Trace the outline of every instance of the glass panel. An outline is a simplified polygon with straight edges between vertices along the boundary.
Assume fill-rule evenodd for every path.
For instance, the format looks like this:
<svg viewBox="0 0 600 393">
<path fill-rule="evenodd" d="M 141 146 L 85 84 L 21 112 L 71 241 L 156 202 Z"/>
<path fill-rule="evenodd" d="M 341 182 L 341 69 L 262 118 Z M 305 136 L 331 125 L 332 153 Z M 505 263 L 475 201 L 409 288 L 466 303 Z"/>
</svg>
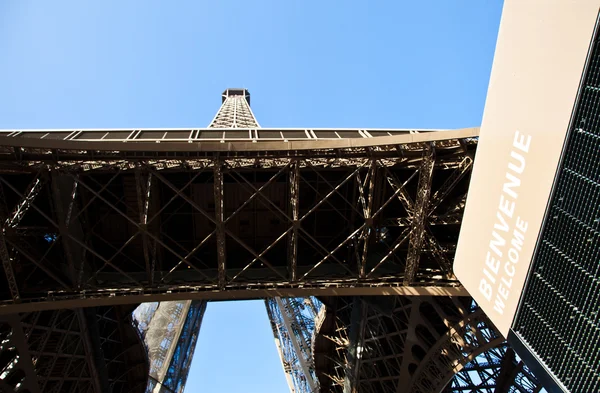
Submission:
<svg viewBox="0 0 600 393">
<path fill-rule="evenodd" d="M 330 138 L 339 139 L 338 135 L 334 132 L 336 131 L 314 131 L 314 132 L 318 139 L 319 138 Z"/>
<path fill-rule="evenodd" d="M 112 139 L 123 140 L 127 138 L 131 133 L 133 130 L 129 131 L 109 131 L 108 135 L 102 139 Z"/>
<path fill-rule="evenodd" d="M 284 139 L 308 139 L 308 137 L 304 131 L 305 130 L 299 130 L 297 131 L 282 131 L 282 133 L 284 137 Z"/>
<path fill-rule="evenodd" d="M 199 137 L 201 139 L 222 139 L 223 135 L 223 131 L 201 131 Z"/>
<path fill-rule="evenodd" d="M 362 138 L 358 131 L 337 131 L 338 135 L 342 138 Z"/>
<path fill-rule="evenodd" d="M 263 131 L 259 130 L 258 132 L 259 136 L 259 139 L 282 139 L 281 134 L 281 132 L 277 131 Z"/>
<path fill-rule="evenodd" d="M 165 133 L 165 131 L 142 131 L 136 139 L 154 139 L 152 140 L 158 139 L 162 139 Z"/>
<path fill-rule="evenodd" d="M 75 139 L 101 139 L 108 132 L 104 131 L 86 131 L 79 134 L 79 136 Z M 45 139 L 48 138 L 47 136 Z"/>
<path fill-rule="evenodd" d="M 61 140 L 67 137 L 70 133 L 71 132 L 49 132 L 47 136 L 43 139 L 48 139 Z"/>
<path fill-rule="evenodd" d="M 187 130 L 189 131 L 169 131 L 164 138 L 165 139 L 188 139 L 190 135 L 191 131 L 192 130 Z"/>
<path fill-rule="evenodd" d="M 225 134 L 225 139 L 249 139 L 249 132 L 247 131 L 226 131 Z"/>
</svg>

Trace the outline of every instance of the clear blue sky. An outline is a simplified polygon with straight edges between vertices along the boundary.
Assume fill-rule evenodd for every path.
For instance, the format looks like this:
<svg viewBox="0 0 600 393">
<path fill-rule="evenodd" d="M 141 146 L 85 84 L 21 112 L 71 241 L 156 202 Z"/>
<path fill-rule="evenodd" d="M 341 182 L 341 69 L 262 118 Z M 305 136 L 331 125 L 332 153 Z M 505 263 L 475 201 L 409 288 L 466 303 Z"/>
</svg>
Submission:
<svg viewBox="0 0 600 393">
<path fill-rule="evenodd" d="M 221 91 L 228 87 L 246 87 L 252 92 L 252 107 L 262 127 L 327 127 L 454 128 L 480 125 L 502 5 L 500 0 L 414 1 L 175 1 L 32 1 L 0 0 L 0 129 L 43 128 L 141 127 L 205 127 L 219 107 Z M 287 389 L 264 309 L 260 302 L 210 303 L 205 317 L 186 392 L 251 393 L 283 392 Z"/>
</svg>

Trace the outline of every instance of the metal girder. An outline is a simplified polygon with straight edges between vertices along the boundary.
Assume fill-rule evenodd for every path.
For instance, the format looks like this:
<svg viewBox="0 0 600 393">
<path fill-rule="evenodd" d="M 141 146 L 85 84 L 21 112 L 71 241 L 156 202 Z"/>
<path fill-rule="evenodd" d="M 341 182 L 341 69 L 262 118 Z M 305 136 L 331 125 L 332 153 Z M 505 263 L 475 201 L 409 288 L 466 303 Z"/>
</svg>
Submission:
<svg viewBox="0 0 600 393">
<path fill-rule="evenodd" d="M 139 227 L 141 228 L 141 232 L 143 252 L 147 275 L 147 279 L 151 287 L 154 283 L 154 265 L 155 261 L 150 246 L 148 237 L 146 233 L 148 230 L 148 220 L 151 192 L 152 178 L 151 174 L 144 175 L 140 166 L 135 171 L 136 193 L 137 197 L 139 221 Z"/>
<path fill-rule="evenodd" d="M 15 387 L 1 381 L 6 377 L 9 377 L 11 373 L 19 369 L 24 372 L 24 377 L 19 383 L 18 391 L 24 391 L 28 390 L 31 393 L 39 393 L 44 392 L 40 387 L 37 380 L 36 370 L 27 342 L 27 337 L 24 332 L 20 323 L 20 318 L 18 314 L 5 316 L 0 319 L 0 324 L 6 324 L 11 332 L 10 337 L 7 337 L 11 344 L 16 350 L 17 357 L 13 358 L 8 365 L 3 371 L 4 376 L 0 380 L 3 384 L 0 387 L 8 392 L 15 392 Z"/>
<path fill-rule="evenodd" d="M 412 177 L 408 180 L 402 184 L 397 180 L 395 176 L 391 173 L 387 167 L 384 167 L 386 174 L 386 179 L 393 190 L 394 188 L 394 193 L 402 204 L 406 210 L 409 215 L 412 215 L 414 208 L 414 203 L 406 188 L 407 183 L 412 179 Z M 421 173 L 421 168 L 414 173 Z"/>
<path fill-rule="evenodd" d="M 373 219 L 373 207 L 377 172 L 377 161 L 372 161 L 371 165 L 367 174 L 365 181 L 368 185 L 366 195 L 364 191 L 364 184 L 361 183 L 360 175 L 359 173 L 358 183 L 360 200 L 363 210 L 363 216 L 366 224 L 363 229 L 361 234 L 361 238 L 363 241 L 362 254 L 360 255 L 359 268 L 359 278 L 366 278 L 366 264 L 368 253 L 370 240 L 375 234 L 375 229 Z"/>
<path fill-rule="evenodd" d="M 305 352 L 301 348 L 299 342 L 299 338 L 296 332 L 298 328 L 293 325 L 293 321 L 288 313 L 290 312 L 278 296 L 275 300 L 281 312 L 282 320 L 290 340 L 292 344 L 299 362 L 301 369 L 312 392 L 316 392 L 316 385 L 312 378 L 310 370 L 310 366 L 308 363 L 309 359 L 304 356 Z M 304 345 L 306 348 L 306 343 Z"/>
<path fill-rule="evenodd" d="M 345 377 L 343 385 L 343 393 L 359 393 L 359 373 L 362 357 L 362 352 L 364 349 L 365 330 L 367 321 L 367 309 L 360 297 L 354 297 L 348 336 L 349 344 L 346 349 L 347 353 L 347 360 L 345 366 Z"/>
<path fill-rule="evenodd" d="M 297 279 L 297 265 L 298 243 L 298 228 L 300 224 L 299 219 L 299 195 L 300 173 L 299 161 L 294 161 L 291 165 L 289 173 L 289 200 L 293 230 L 292 228 L 289 236 L 288 253 L 289 273 L 290 281 L 294 283 Z"/>
<path fill-rule="evenodd" d="M 215 217 L 213 217 L 202 208 L 188 196 L 180 191 L 161 175 L 160 173 L 153 171 L 156 177 L 162 181 L 163 183 L 174 191 L 183 199 L 210 221 L 218 227 L 219 222 Z M 223 232 L 234 240 L 256 258 L 256 260 L 260 260 L 266 266 L 283 278 L 285 277 L 280 273 L 276 271 L 273 267 L 265 258 L 250 247 L 235 234 L 230 231 L 223 225 L 222 228 Z M 174 254 L 185 261 L 191 268 L 196 268 L 184 258 L 179 256 L 178 254 L 163 243 L 156 239 L 154 239 Z M 216 202 L 215 204 L 215 211 L 216 209 Z"/>
<path fill-rule="evenodd" d="M 294 376 L 292 372 L 292 367 L 284 352 L 284 347 L 282 333 L 280 325 L 277 323 L 278 317 L 275 312 L 274 308 L 269 306 L 269 303 L 266 301 L 265 303 L 268 317 L 271 324 L 272 331 L 274 336 L 275 343 L 281 363 L 282 363 L 283 369 L 286 379 L 290 393 L 296 393 L 296 389 L 294 383 Z"/>
<path fill-rule="evenodd" d="M 29 253 L 29 244 L 26 242 L 17 242 L 10 240 L 4 239 L 9 241 L 7 243 L 17 251 L 20 255 L 24 257 L 35 265 L 46 274 L 60 285 L 62 290 L 67 290 L 71 287 L 60 277 L 58 275 L 43 264 L 44 260 L 38 261 L 34 256 Z M 15 312 L 19 312 L 17 309 Z"/>
<path fill-rule="evenodd" d="M 106 264 L 110 265 L 126 277 L 129 277 L 129 275 L 116 266 L 105 259 L 87 245 L 81 240 L 74 236 L 69 231 L 65 231 L 64 234 L 66 238 L 70 239 L 75 243 L 100 259 Z M 39 214 L 56 228 L 60 230 L 60 225 L 55 222 L 50 216 L 32 203 L 29 205 L 34 208 Z M 49 272 L 35 260 L 36 259 L 28 255 L 28 258 L 39 267 L 44 270 L 52 277 L 63 286 L 68 288 L 69 287 L 53 274 Z M 78 182 L 81 184 L 106 203 L 115 209 L 112 205 L 103 198 L 94 190 L 82 182 Z M 9 186 L 16 193 L 21 196 L 24 196 L 3 178 L 0 176 L 0 180 Z M 23 250 L 18 248 L 18 245 L 14 244 L 15 248 L 17 248 L 21 254 L 27 256 L 27 255 Z M 76 181 L 78 180 L 74 175 L 70 174 L 68 175 Z"/>
<path fill-rule="evenodd" d="M 29 312 L 67 308 L 108 306 L 132 304 L 145 302 L 189 300 L 238 300 L 261 299 L 279 297 L 339 296 L 408 296 L 412 297 L 429 296 L 468 296 L 468 292 L 461 286 L 387 286 L 382 284 L 374 286 L 357 286 L 353 285 L 324 287 L 315 285 L 307 285 L 302 287 L 292 288 L 283 287 L 279 288 L 275 287 L 270 288 L 250 286 L 246 289 L 219 291 L 215 291 L 214 287 L 204 290 L 195 290 L 191 288 L 184 291 L 166 290 L 164 292 L 152 291 L 145 292 L 141 290 L 88 291 L 84 294 L 73 296 L 68 293 L 63 294 L 57 293 L 50 296 L 46 301 L 24 302 L 18 304 L 8 303 L 0 303 L 0 315 L 5 315 L 17 312 Z"/>
<path fill-rule="evenodd" d="M 12 260 L 9 253 L 6 243 L 5 239 L 4 230 L 0 228 L 0 259 L 2 259 L 3 268 L 5 273 L 9 288 L 13 301 L 18 302 L 20 297 L 19 292 L 18 285 L 14 273 L 12 265 Z"/>
<path fill-rule="evenodd" d="M 65 344 L 68 338 L 68 334 L 63 334 L 52 356 L 52 359 L 50 363 L 45 365 L 43 369 L 36 370 L 39 377 L 44 377 L 41 385 L 41 391 L 46 391 L 46 386 L 48 382 L 49 382 L 47 378 L 52 372 L 57 362 Z M 76 316 L 74 314 L 70 316 L 70 321 L 67 329 L 69 332 L 72 328 L 76 320 Z"/>
<path fill-rule="evenodd" d="M 17 204 L 10 215 L 4 218 L 3 223 L 4 223 L 3 228 L 7 228 L 8 227 L 13 228 L 17 226 L 20 222 L 29 208 L 31 204 L 35 199 L 39 193 L 44 184 L 44 179 L 40 177 L 41 172 L 38 172 L 32 181 L 27 188 L 21 200 Z"/>
<path fill-rule="evenodd" d="M 428 215 L 431 215 L 433 212 L 458 183 L 468 172 L 472 168 L 473 160 L 468 154 L 463 159 L 458 165 L 458 166 L 437 191 L 435 192 L 431 198 L 431 201 L 428 207 L 429 210 Z"/>
<path fill-rule="evenodd" d="M 300 393 L 316 393 L 318 389 L 318 381 L 314 372 L 314 368 L 312 352 L 313 345 L 312 340 L 315 328 L 315 320 L 318 314 L 319 301 L 315 297 L 301 298 L 277 298 L 265 300 L 265 304 L 280 356 L 289 384 L 291 392 Z"/>
<path fill-rule="evenodd" d="M 334 284 L 338 287 L 361 287 L 356 280 L 364 280 L 364 287 L 384 286 L 403 284 L 404 251 L 413 233 L 412 221 L 418 210 L 408 192 L 418 171 L 404 169 L 401 159 L 392 167 L 379 158 L 370 158 L 347 167 L 321 168 L 301 158 L 290 157 L 282 161 L 273 169 L 257 170 L 261 180 L 252 180 L 247 169 L 230 166 L 234 159 L 223 159 L 220 173 L 215 167 L 214 158 L 209 171 L 197 170 L 183 177 L 178 175 L 180 169 L 157 169 L 144 160 L 139 160 L 131 169 L 118 171 L 100 179 L 93 173 L 65 171 L 83 206 L 78 210 L 72 202 L 75 192 L 70 195 L 70 204 L 63 201 L 63 211 L 53 220 L 40 204 L 31 203 L 30 210 L 48 220 L 50 228 L 62 229 L 60 239 L 84 250 L 94 267 L 78 289 L 68 285 L 65 291 L 57 287 L 47 298 L 71 300 L 115 295 L 148 293 L 155 298 L 166 299 L 176 293 L 191 293 L 198 298 L 218 298 L 222 296 L 203 292 L 218 290 L 249 290 L 248 297 L 255 297 L 252 289 L 282 290 L 299 284 L 316 288 Z M 430 252 L 441 267 L 437 270 L 417 273 L 420 285 L 435 286 L 440 272 L 447 271 L 454 248 L 439 245 L 428 231 L 425 216 L 425 238 L 420 248 L 414 247 L 413 253 Z M 242 237 L 237 231 L 237 221 L 242 214 L 256 222 L 262 217 L 256 212 L 257 204 L 265 207 L 264 215 L 281 221 L 281 229 L 267 234 L 269 239 L 255 248 L 256 238 Z M 189 205 L 200 220 L 193 225 L 208 225 L 209 230 L 197 238 L 191 233 L 185 240 L 164 230 L 163 223 L 171 219 L 183 205 Z M 233 238 L 222 249 L 235 248 L 238 244 L 250 253 L 246 262 L 218 281 L 219 254 L 217 235 L 220 227 L 225 236 Z M 148 271 L 153 272 L 150 247 L 135 247 L 141 237 L 147 237 L 149 242 L 167 253 L 160 260 L 166 266 L 160 273 L 160 281 L 152 284 L 148 278 Z M 402 195 L 408 216 L 394 219 L 407 226 L 383 242 L 390 223 L 382 218 L 402 214 L 396 201 Z M 98 224 L 105 221 L 103 217 L 124 220 L 132 225 L 116 240 Z M 285 191 L 284 176 L 291 196 L 295 194 L 297 182 L 298 198 L 292 198 L 288 205 L 276 203 L 271 193 Z M 91 229 L 86 228 L 90 240 L 78 236 L 73 231 L 83 213 Z M 217 193 L 214 209 L 199 202 L 196 195 L 203 188 L 210 192 L 210 199 Z M 298 260 L 299 244 L 295 249 L 289 238 L 306 241 L 309 259 Z M 319 234 L 316 228 L 332 219 L 338 222 L 339 231 Z M 45 271 L 53 264 L 26 251 L 23 255 Z M 225 198 L 225 182 L 233 190 L 242 190 L 247 196 L 232 206 L 236 191 Z M 162 206 L 153 207 L 148 195 L 165 195 L 170 195 Z M 123 199 L 117 189 L 134 184 L 136 195 Z M 312 197 L 300 206 L 299 191 Z M 282 249 L 287 252 L 269 262 L 266 255 L 278 255 Z M 441 286 L 453 286 L 458 284 L 453 279 L 442 282 Z M 30 242 L 20 235 L 8 242 Z M 2 183 L 12 185 L 12 178 L 1 176 Z M 66 195 L 71 192 L 70 186 L 59 192 Z M 386 179 L 391 186 L 391 190 L 379 181 Z M 116 281 L 113 285 L 105 284 L 107 277 Z M 267 279 L 253 279 L 257 275 L 269 275 Z M 357 289 L 353 294 L 365 293 L 364 289 Z M 217 201 L 222 193 L 223 208 Z M 419 161 L 424 160 L 418 147 Z M 234 211 L 225 218 L 225 211 Z M 224 216 L 219 220 L 219 208 Z M 297 272 L 293 281 L 291 271 Z M 180 204 L 172 202 L 180 197 Z M 17 253 L 21 254 L 21 248 L 18 244 Z M 291 205 L 297 199 L 297 208 Z M 290 268 L 296 260 L 296 269 Z M 189 273 L 181 267 L 190 267 Z"/>
<path fill-rule="evenodd" d="M 138 223 L 129 217 L 92 188 L 81 181 L 80 184 L 101 200 L 118 214 L 123 217 L 137 228 L 139 234 L 142 230 L 142 229 Z M 83 243 L 82 245 L 89 251 L 105 263 L 111 265 L 111 266 L 140 287 L 142 287 L 142 285 L 126 273 L 122 271 L 119 267 L 114 265 L 111 261 L 104 258 L 96 252 L 88 248 Z M 163 242 L 155 235 L 146 231 L 147 235 L 166 249 L 185 262 L 191 267 L 196 268 L 189 261 Z M 133 240 L 131 237 L 129 241 Z M 161 177 L 157 174 L 159 178 Z"/>
<path fill-rule="evenodd" d="M 508 393 L 510 386 L 515 379 L 517 375 L 522 369 L 523 365 L 516 362 L 516 358 L 514 350 L 508 347 L 503 358 L 500 364 L 500 368 L 498 377 L 495 382 L 496 382 L 496 388 L 495 393 Z"/>
<path fill-rule="evenodd" d="M 425 234 L 425 239 L 430 248 L 430 251 L 447 277 L 449 279 L 452 275 L 452 261 L 447 258 L 445 251 L 440 245 L 430 229 L 426 225 Z"/>
<path fill-rule="evenodd" d="M 82 341 L 88 361 L 95 391 L 100 392 L 104 392 L 109 390 L 109 384 L 105 361 L 100 342 L 99 332 L 95 320 L 89 317 L 89 310 L 77 309 L 76 314 L 81 334 Z"/>
<path fill-rule="evenodd" d="M 426 221 L 430 201 L 432 174 L 433 174 L 434 156 L 433 146 L 428 145 L 423 154 L 423 159 L 419 173 L 419 178 L 417 192 L 417 196 L 414 208 L 412 211 L 412 229 L 410 235 L 409 245 L 406 263 L 405 273 L 403 281 L 405 285 L 408 285 L 414 280 L 418 267 L 423 241 L 426 235 L 425 231 Z"/>
<path fill-rule="evenodd" d="M 218 280 L 220 289 L 224 289 L 227 281 L 226 266 L 226 242 L 224 220 L 224 214 L 223 210 L 224 206 L 224 192 L 223 165 L 221 161 L 217 158 L 213 168 L 214 178 L 214 198 L 215 210 L 216 230 L 217 244 L 218 266 Z"/>
<path fill-rule="evenodd" d="M 76 253 L 81 264 L 83 263 L 80 249 L 74 250 L 77 246 L 71 239 L 71 234 L 69 230 L 69 221 L 75 199 L 75 195 L 77 187 L 77 179 L 73 180 L 72 195 L 66 195 L 62 192 L 68 184 L 63 181 L 72 179 L 63 177 L 54 170 L 52 173 L 52 186 L 53 206 L 56 213 L 58 225 L 58 229 L 62 239 L 62 243 L 68 264 L 68 275 L 74 288 L 78 288 L 81 284 L 78 280 L 79 274 L 76 268 L 73 254 Z M 85 241 L 79 237 L 78 242 Z M 68 206 L 65 212 L 65 204 Z"/>
</svg>

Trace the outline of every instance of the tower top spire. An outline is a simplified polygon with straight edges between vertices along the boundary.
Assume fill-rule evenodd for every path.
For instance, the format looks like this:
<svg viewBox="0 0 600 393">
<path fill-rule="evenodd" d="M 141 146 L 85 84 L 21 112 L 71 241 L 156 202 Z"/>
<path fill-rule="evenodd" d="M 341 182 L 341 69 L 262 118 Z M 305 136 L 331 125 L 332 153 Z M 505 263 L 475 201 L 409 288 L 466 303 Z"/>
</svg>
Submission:
<svg viewBox="0 0 600 393">
<path fill-rule="evenodd" d="M 222 104 L 228 97 L 237 96 L 243 96 L 246 100 L 249 106 L 250 104 L 250 94 L 248 90 L 243 88 L 227 88 L 222 94 Z"/>
<path fill-rule="evenodd" d="M 227 88 L 222 94 L 222 105 L 210 124 L 208 128 L 258 128 L 260 127 L 254 116 L 250 107 L 250 94 L 247 89 L 239 88 Z"/>
</svg>

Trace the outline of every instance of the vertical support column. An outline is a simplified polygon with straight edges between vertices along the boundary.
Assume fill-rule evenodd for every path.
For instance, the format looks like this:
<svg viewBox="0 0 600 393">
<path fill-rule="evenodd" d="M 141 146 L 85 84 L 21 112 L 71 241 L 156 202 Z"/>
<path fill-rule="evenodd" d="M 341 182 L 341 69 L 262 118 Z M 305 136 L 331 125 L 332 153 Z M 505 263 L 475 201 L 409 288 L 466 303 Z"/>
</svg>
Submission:
<svg viewBox="0 0 600 393">
<path fill-rule="evenodd" d="M 414 206 L 412 220 L 412 230 L 410 234 L 408 252 L 403 283 L 408 286 L 414 279 L 417 271 L 425 233 L 426 218 L 428 214 L 428 208 L 430 200 L 431 190 L 431 184 L 434 162 L 433 147 L 431 143 L 427 143 L 424 148 L 422 162 L 419 171 L 419 177 L 416 200 Z"/>
<path fill-rule="evenodd" d="M 296 393 L 294 385 L 293 378 L 291 372 L 291 366 L 288 364 L 284 354 L 280 338 L 283 335 L 276 321 L 276 317 L 269 306 L 268 301 L 269 300 L 265 300 L 265 304 L 268 316 L 270 321 L 274 336 L 275 343 L 283 368 L 287 383 L 291 393 Z"/>
<path fill-rule="evenodd" d="M 366 326 L 367 316 L 367 307 L 360 297 L 354 297 L 353 301 L 349 331 L 349 344 L 347 350 L 347 357 L 343 393 L 355 393 L 359 392 L 358 380 L 360 369 L 360 363 L 364 342 L 364 331 Z"/>
<path fill-rule="evenodd" d="M 372 209 L 374 197 L 375 180 L 377 165 L 375 160 L 373 159 L 370 166 L 367 178 L 369 186 L 366 198 L 366 201 L 365 199 L 362 185 L 360 185 L 360 193 L 363 206 L 363 212 L 366 225 L 362 233 L 363 243 L 363 249 L 359 269 L 359 278 L 365 278 L 366 271 L 366 262 L 368 254 L 368 248 L 370 239 L 372 235 L 373 227 Z"/>
<path fill-rule="evenodd" d="M 106 392 L 110 391 L 110 385 L 107 372 L 106 363 L 104 357 L 100 340 L 100 334 L 95 313 L 95 308 L 88 308 L 84 309 L 80 308 L 75 311 L 78 322 L 85 353 L 92 377 L 92 382 L 94 387 L 97 392 Z"/>
<path fill-rule="evenodd" d="M 294 283 L 297 279 L 297 265 L 298 243 L 299 212 L 299 181 L 300 177 L 299 170 L 299 161 L 297 159 L 291 164 L 289 176 L 290 198 L 290 205 L 292 217 L 292 222 L 293 228 L 290 234 L 288 252 L 288 266 L 290 281 Z"/>
<path fill-rule="evenodd" d="M 40 177 L 42 171 L 39 171 L 31 182 L 22 198 L 17 204 L 14 209 L 9 215 L 3 188 L 0 185 L 0 224 L 3 228 L 0 228 L 0 257 L 2 261 L 10 292 L 13 300 L 17 301 L 20 297 L 18 286 L 12 265 L 12 260 L 9 253 L 5 238 L 6 232 L 9 228 L 15 228 L 24 216 L 39 193 L 44 183 Z"/>
<path fill-rule="evenodd" d="M 20 297 L 18 286 L 14 272 L 12 266 L 12 260 L 9 254 L 5 239 L 4 229 L 2 228 L 0 231 L 0 255 L 7 280 L 10 292 L 12 297 L 15 302 L 19 301 Z"/>
<path fill-rule="evenodd" d="M 76 275 L 75 260 L 82 258 L 80 250 L 74 250 L 74 247 L 69 230 L 69 218 L 67 218 L 72 209 L 72 205 L 74 201 L 74 194 L 76 191 L 76 186 L 77 182 L 68 177 L 62 176 L 54 169 L 51 174 L 52 178 L 53 205 L 58 219 L 59 231 L 61 238 L 64 251 L 68 264 L 68 275 L 74 288 L 79 288 L 79 284 L 78 280 L 79 274 Z M 73 198 L 68 198 L 63 191 L 67 189 L 71 185 L 73 190 L 72 194 Z M 72 253 L 77 252 L 77 259 Z"/>
<path fill-rule="evenodd" d="M 151 286 L 153 285 L 154 265 L 151 261 L 150 248 L 147 232 L 148 228 L 147 229 L 148 212 L 150 199 L 151 185 L 151 174 L 148 174 L 145 178 L 142 173 L 142 169 L 139 165 L 135 170 L 135 176 L 137 196 L 139 219 L 139 226 L 141 230 L 141 234 L 143 246 L 143 251 L 148 282 Z"/>
<path fill-rule="evenodd" d="M 226 250 L 224 224 L 224 214 L 223 210 L 224 192 L 222 160 L 218 157 L 214 160 L 214 194 L 215 210 L 216 226 L 217 244 L 218 266 L 218 284 L 220 289 L 224 291 L 226 284 Z"/>
<path fill-rule="evenodd" d="M 1 321 L 10 325 L 12 332 L 10 339 L 11 342 L 15 347 L 19 355 L 17 362 L 17 367 L 21 369 L 25 374 L 25 377 L 20 387 L 20 391 L 28 390 L 32 393 L 39 393 L 44 391 L 39 388 L 38 378 L 39 376 L 39 370 L 37 370 L 33 364 L 27 337 L 23 331 L 20 318 L 18 314 L 2 316 Z M 6 391 L 13 391 L 12 389 Z"/>
<path fill-rule="evenodd" d="M 298 337 L 297 337 L 293 327 L 293 322 L 290 317 L 287 310 L 282 301 L 281 297 L 276 297 L 275 299 L 281 313 L 284 325 L 288 333 L 296 354 L 301 367 L 304 374 L 312 392 L 316 392 L 316 386 L 311 376 L 310 369 L 305 358 L 298 342 Z"/>
</svg>

